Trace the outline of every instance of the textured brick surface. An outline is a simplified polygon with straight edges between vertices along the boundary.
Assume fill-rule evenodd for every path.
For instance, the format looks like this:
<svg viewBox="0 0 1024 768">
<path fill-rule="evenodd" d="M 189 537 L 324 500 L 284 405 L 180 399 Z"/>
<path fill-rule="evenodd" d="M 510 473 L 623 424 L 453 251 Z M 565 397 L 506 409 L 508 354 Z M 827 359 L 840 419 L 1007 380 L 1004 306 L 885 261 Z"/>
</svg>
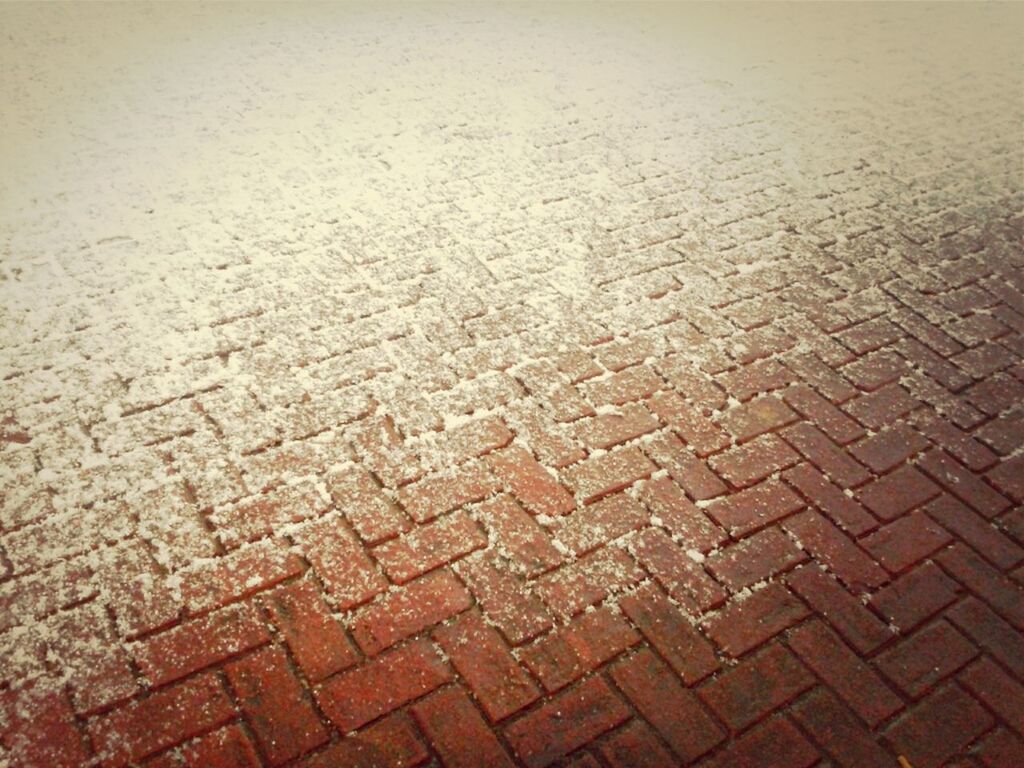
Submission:
<svg viewBox="0 0 1024 768">
<path fill-rule="evenodd" d="M 380 768 L 425 766 L 843 768 L 1024 766 L 1024 191 L 1022 9 L 1014 6 L 664 6 L 25 6 L 1 7 L 4 133 L 0 187 L 0 765 L 22 768 L 65 766 Z"/>
</svg>

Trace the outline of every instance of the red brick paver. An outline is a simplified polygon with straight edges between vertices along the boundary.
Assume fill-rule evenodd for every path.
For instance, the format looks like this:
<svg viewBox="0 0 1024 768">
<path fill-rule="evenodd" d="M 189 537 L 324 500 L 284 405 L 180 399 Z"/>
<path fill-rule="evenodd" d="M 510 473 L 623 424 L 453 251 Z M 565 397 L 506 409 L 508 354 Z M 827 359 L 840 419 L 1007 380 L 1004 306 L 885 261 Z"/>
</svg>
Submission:
<svg viewBox="0 0 1024 768">
<path fill-rule="evenodd" d="M 227 767 L 869 768 L 1024 766 L 1024 160 L 1020 9 L 1006 6 L 796 9 L 457 7 L 0 7 L 6 121 L 0 228 L 0 766 Z"/>
</svg>

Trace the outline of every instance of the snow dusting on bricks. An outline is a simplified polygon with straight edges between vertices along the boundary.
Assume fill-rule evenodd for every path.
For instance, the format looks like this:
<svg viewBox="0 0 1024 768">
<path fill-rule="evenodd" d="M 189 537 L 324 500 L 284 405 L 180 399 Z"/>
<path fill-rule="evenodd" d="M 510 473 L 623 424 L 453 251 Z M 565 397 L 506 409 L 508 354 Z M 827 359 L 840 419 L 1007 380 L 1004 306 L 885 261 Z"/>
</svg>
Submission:
<svg viewBox="0 0 1024 768">
<path fill-rule="evenodd" d="M 0 182 L 0 768 L 813 768 L 930 768 L 1024 766 L 1024 53 L 1024 10 L 1012 4 L 717 7 L 713 5 L 7 5 L 0 6 L 3 133 Z"/>
</svg>

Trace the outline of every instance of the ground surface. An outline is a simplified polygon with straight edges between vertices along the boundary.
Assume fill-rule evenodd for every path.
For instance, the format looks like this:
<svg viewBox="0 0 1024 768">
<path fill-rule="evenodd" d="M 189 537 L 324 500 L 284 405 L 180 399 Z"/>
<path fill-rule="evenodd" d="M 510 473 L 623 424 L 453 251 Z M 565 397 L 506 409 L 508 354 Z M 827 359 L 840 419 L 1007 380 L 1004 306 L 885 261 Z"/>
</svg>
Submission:
<svg viewBox="0 0 1024 768">
<path fill-rule="evenodd" d="M 897 766 L 1019 766 L 1024 763 L 1024 283 L 1020 7 L 516 8 L 234 8 L 5 5 L 0 10 L 4 176 L 0 181 L 0 479 L 0 763 L 16 766 L 475 766 Z"/>
</svg>

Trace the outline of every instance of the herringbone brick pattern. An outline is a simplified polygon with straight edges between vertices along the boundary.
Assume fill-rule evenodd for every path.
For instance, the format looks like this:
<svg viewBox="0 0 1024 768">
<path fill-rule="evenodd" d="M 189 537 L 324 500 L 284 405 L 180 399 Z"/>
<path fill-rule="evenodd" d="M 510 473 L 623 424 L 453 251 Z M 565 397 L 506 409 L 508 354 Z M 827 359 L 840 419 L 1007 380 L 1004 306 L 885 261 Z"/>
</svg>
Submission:
<svg viewBox="0 0 1024 768">
<path fill-rule="evenodd" d="M 904 38 L 926 18 L 913 8 L 804 17 L 750 16 L 762 45 L 729 70 L 702 47 L 705 33 L 734 31 L 730 19 L 692 8 L 695 29 L 666 31 L 657 11 L 605 11 L 581 24 L 563 10 L 186 10 L 4 8 L 11 29 L 8 97 L 25 121 L 63 113 L 39 95 L 64 51 L 82 66 L 61 75 L 103 97 L 70 111 L 68 136 L 10 164 L 34 196 L 4 208 L 0 564 L 0 763 L 15 766 L 495 766 L 804 768 L 810 766 L 1016 767 L 1024 763 L 1024 203 L 1020 56 L 1005 41 L 1019 32 L 1020 13 L 990 7 L 931 9 L 938 52 Z M 179 69 L 160 71 L 140 52 L 109 60 L 102 29 L 165 38 Z M 810 54 L 786 54 L 799 22 L 820 38 Z M 996 64 L 987 63 L 968 31 L 946 32 L 936 18 L 985 36 Z M 867 65 L 887 77 L 856 81 Z"/>
</svg>

